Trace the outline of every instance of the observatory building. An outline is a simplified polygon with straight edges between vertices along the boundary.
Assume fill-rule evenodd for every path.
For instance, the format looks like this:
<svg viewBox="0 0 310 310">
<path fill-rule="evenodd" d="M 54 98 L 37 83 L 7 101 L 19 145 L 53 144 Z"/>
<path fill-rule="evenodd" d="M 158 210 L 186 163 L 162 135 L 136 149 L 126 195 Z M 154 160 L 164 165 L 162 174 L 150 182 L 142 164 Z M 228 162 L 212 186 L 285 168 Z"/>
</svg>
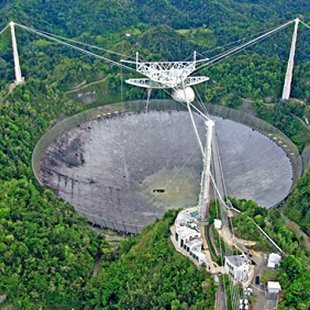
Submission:
<svg viewBox="0 0 310 310">
<path fill-rule="evenodd" d="M 236 281 L 242 282 L 243 281 L 247 280 L 247 275 L 249 271 L 249 269 L 247 261 L 246 261 L 244 256 L 240 255 L 236 255 L 232 256 L 226 256 L 225 259 L 225 268 L 228 274 Z"/>
<path fill-rule="evenodd" d="M 197 208 L 192 208 L 191 210 L 187 209 L 178 213 L 178 215 L 175 221 L 175 239 L 177 242 L 179 247 L 183 249 L 189 253 L 187 254 L 200 264 L 198 265 L 204 264 L 208 267 L 208 262 L 207 257 L 202 251 L 202 246 L 203 244 L 201 235 L 199 231 L 199 227 L 197 217 Z"/>
</svg>

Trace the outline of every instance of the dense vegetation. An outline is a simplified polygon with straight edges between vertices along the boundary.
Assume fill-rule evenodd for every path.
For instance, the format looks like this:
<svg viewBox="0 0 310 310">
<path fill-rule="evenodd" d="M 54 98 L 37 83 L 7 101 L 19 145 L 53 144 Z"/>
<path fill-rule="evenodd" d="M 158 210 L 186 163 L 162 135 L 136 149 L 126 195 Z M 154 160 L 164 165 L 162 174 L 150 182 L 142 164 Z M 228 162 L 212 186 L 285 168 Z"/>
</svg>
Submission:
<svg viewBox="0 0 310 310">
<path fill-rule="evenodd" d="M 265 107 L 261 102 L 257 102 L 256 106 L 256 110 L 259 117 L 263 119 L 272 124 L 283 132 L 295 143 L 301 153 L 304 147 L 310 144 L 310 131 L 306 124 L 304 124 L 302 120 L 303 116 L 307 114 L 309 109 L 306 105 L 294 102 L 292 103 L 287 102 L 270 107 Z"/>
<path fill-rule="evenodd" d="M 302 240 L 298 241 L 293 233 L 285 226 L 284 221 L 281 217 L 278 210 L 268 210 L 259 206 L 254 201 L 239 200 L 231 199 L 234 206 L 244 212 L 234 217 L 233 221 L 236 234 L 241 238 L 260 242 L 259 243 L 259 249 L 266 251 L 270 250 L 270 247 L 267 241 L 259 234 L 257 229 L 251 221 L 250 219 L 254 220 L 256 224 L 258 224 L 282 249 L 286 253 L 291 253 L 301 255 L 303 254 L 300 244 Z"/>
<path fill-rule="evenodd" d="M 31 154 L 35 143 L 44 130 L 50 125 L 52 121 L 63 113 L 71 113 L 79 108 L 74 107 L 54 91 L 38 81 L 29 81 L 26 87 L 22 87 L 16 90 L 9 100 L 0 106 L 0 126 L 1 130 L 0 153 L 0 258 L 0 294 L 7 294 L 9 302 L 24 308 L 28 308 L 51 303 L 63 304 L 72 303 L 77 297 L 80 290 L 91 273 L 95 256 L 101 252 L 104 242 L 101 236 L 94 233 L 90 228 L 85 219 L 75 213 L 73 209 L 56 198 L 54 193 L 48 190 L 40 190 L 35 186 L 31 166 Z"/>
<path fill-rule="evenodd" d="M 37 140 L 55 121 L 89 107 L 78 101 L 73 102 L 64 92 L 83 82 L 89 83 L 100 79 L 104 82 L 86 89 L 95 93 L 94 105 L 120 100 L 121 77 L 126 78 L 132 75 L 99 60 L 95 60 L 17 29 L 17 33 L 23 74 L 28 84 L 17 88 L 4 103 L 0 103 L 0 295 L 8 294 L 7 303 L 23 309 L 45 307 L 54 308 L 103 308 L 165 308 L 180 309 L 213 307 L 215 288 L 211 278 L 173 250 L 169 237 L 168 229 L 174 218 L 174 212 L 167 214 L 163 220 L 145 229 L 141 236 L 129 239 L 114 253 L 102 236 L 93 232 L 83 218 L 74 212 L 72 208 L 55 197 L 55 193 L 37 187 L 31 169 L 31 152 Z M 267 29 L 303 14 L 306 22 L 309 18 L 306 0 L 271 1 L 165 0 L 156 1 L 146 0 L 90 1 L 0 0 L 0 29 L 11 19 L 24 24 L 130 55 L 139 50 L 144 60 L 186 58 L 195 49 L 210 57 L 224 49 L 209 50 L 232 41 L 244 42 L 241 38 Z M 300 120 L 307 112 L 308 107 L 303 104 L 264 105 L 264 101 L 275 103 L 280 96 L 292 26 L 262 44 L 202 72 L 211 77 L 211 81 L 200 89 L 205 100 L 238 108 L 245 99 L 253 103 L 252 111 L 282 130 L 302 149 L 309 144 L 309 132 Z M 309 277 L 305 269 L 305 256 L 300 247 L 300 241 L 286 228 L 277 211 L 268 212 L 251 202 L 237 203 L 247 212 L 234 220 L 239 234 L 261 242 L 261 247 L 268 246 L 259 236 L 247 216 L 251 217 L 269 233 L 290 256 L 283 265 L 279 276 L 286 293 L 282 306 L 291 309 L 306 309 L 310 299 L 303 287 L 309 286 Z M 310 44 L 306 40 L 306 31 L 300 31 L 292 95 L 308 103 L 309 99 L 309 56 Z M 309 173 L 299 183 L 287 204 L 287 215 L 309 233 Z M 0 97 L 6 93 L 8 83 L 14 80 L 9 32 L 0 36 Z M 136 88 L 124 86 L 124 99 L 134 99 L 146 95 Z M 101 270 L 98 277 L 92 277 L 95 258 L 101 257 Z M 163 97 L 168 94 L 158 92 L 153 95 Z M 119 60 L 116 55 L 106 54 Z M 246 231 L 244 221 L 248 224 Z"/>
<path fill-rule="evenodd" d="M 85 306 L 103 308 L 101 307 L 125 309 L 213 309 L 215 301 L 215 294 L 216 290 L 214 282 L 210 275 L 206 275 L 206 271 L 202 269 L 198 271 L 197 267 L 186 258 L 176 252 L 169 238 L 170 234 L 169 228 L 173 223 L 176 215 L 176 211 L 169 211 L 162 220 L 143 230 L 142 235 L 123 243 L 120 251 L 120 255 L 116 261 L 111 263 L 109 267 L 103 270 L 98 278 L 92 279 L 86 288 L 86 297 Z"/>
<path fill-rule="evenodd" d="M 91 274 L 95 256 L 100 253 L 104 245 L 103 238 L 91 231 L 84 218 L 78 215 L 71 207 L 60 202 L 56 199 L 54 194 L 48 190 L 40 193 L 32 182 L 25 180 L 13 180 L 2 183 L 0 189 L 0 293 L 8 295 L 8 301 L 24 309 L 36 306 L 53 304 L 64 305 L 72 305 L 76 306 L 75 302 L 79 297 L 79 292 Z"/>
<path fill-rule="evenodd" d="M 138 49 L 144 59 L 185 59 L 195 49 L 206 57 L 211 57 L 223 51 L 219 46 L 234 41 L 239 41 L 224 48 L 229 48 L 246 41 L 241 38 L 250 39 L 252 35 L 280 24 L 299 15 L 307 21 L 307 1 L 276 1 L 271 4 L 266 1 L 219 1 L 215 0 L 181 1 L 166 0 L 156 1 L 141 0 L 119 1 L 88 1 L 87 4 L 80 1 L 59 2 L 36 0 L 27 1 L 11 0 L 1 11 L 2 19 L 0 27 L 4 26 L 8 19 L 13 19 L 20 23 L 57 34 L 77 38 L 83 42 L 114 50 L 132 56 Z M 211 77 L 211 81 L 205 85 L 205 99 L 215 102 L 231 93 L 243 98 L 279 98 L 285 69 L 292 29 L 291 26 L 285 30 L 243 53 L 215 67 L 208 69 L 205 73 Z M 18 28 L 19 43 L 24 75 L 46 79 L 50 83 L 56 83 L 63 91 L 84 80 L 91 81 L 113 73 L 114 77 L 120 71 L 104 63 L 81 56 L 77 53 L 47 42 Z M 306 38 L 306 29 L 299 34 L 293 93 L 299 99 L 307 99 L 309 95 L 308 70 L 310 45 Z M 4 79 L 0 82 L 0 86 L 13 78 L 11 51 L 9 47 L 9 38 L 0 40 L 0 74 Z M 119 94 L 119 83 L 110 83 L 109 89 Z M 63 79 L 59 80 L 60 73 L 64 73 Z M 128 38 L 125 33 L 132 34 Z M 132 92 L 132 87 L 126 90 Z M 107 54 L 110 58 L 115 56 Z"/>
<path fill-rule="evenodd" d="M 296 187 L 291 196 L 289 197 L 285 207 L 285 214 L 291 219 L 300 225 L 300 228 L 305 231 L 310 236 L 310 205 L 309 207 L 310 201 L 310 171 L 308 171 L 305 176 L 301 178 L 298 182 Z"/>
<path fill-rule="evenodd" d="M 310 275 L 308 271 L 308 261 L 307 254 L 304 249 L 302 237 L 298 239 L 294 233 L 287 228 L 278 210 L 267 210 L 258 206 L 255 202 L 249 201 L 239 201 L 232 199 L 233 206 L 245 212 L 235 217 L 233 221 L 236 235 L 241 238 L 259 242 L 258 249 L 269 252 L 272 247 L 261 236 L 257 229 L 249 218 L 253 219 L 281 248 L 287 256 L 281 261 L 281 267 L 270 280 L 279 280 L 284 291 L 284 297 L 280 304 L 280 309 L 308 309 L 310 305 L 310 295 L 306 288 L 310 287 Z M 301 189 L 306 190 L 304 188 L 306 177 L 304 177 L 295 188 L 291 197 L 297 197 Z M 290 198 L 286 203 L 285 209 L 289 209 L 292 205 L 294 198 Z M 309 187 L 308 192 L 304 192 L 305 196 L 309 195 Z"/>
<path fill-rule="evenodd" d="M 154 225 L 145 229 L 139 237 L 129 239 L 123 243 L 117 256 L 112 258 L 112 251 L 103 238 L 90 230 L 84 219 L 75 213 L 72 208 L 56 200 L 54 194 L 47 189 L 41 194 L 32 183 L 23 180 L 6 182 L 0 187 L 1 201 L 1 212 L 0 265 L 1 269 L 0 280 L 0 293 L 8 295 L 8 303 L 23 308 L 37 308 L 41 306 L 67 308 L 95 307 L 120 308 L 147 308 L 154 309 L 163 308 L 182 309 L 207 307 L 213 309 L 215 298 L 215 286 L 211 277 L 206 275 L 205 271 L 199 270 L 187 259 L 175 251 L 169 239 L 169 228 L 175 217 L 175 212 L 171 212 Z M 91 278 L 94 260 L 97 254 L 101 255 L 101 272 L 99 277 Z"/>
</svg>

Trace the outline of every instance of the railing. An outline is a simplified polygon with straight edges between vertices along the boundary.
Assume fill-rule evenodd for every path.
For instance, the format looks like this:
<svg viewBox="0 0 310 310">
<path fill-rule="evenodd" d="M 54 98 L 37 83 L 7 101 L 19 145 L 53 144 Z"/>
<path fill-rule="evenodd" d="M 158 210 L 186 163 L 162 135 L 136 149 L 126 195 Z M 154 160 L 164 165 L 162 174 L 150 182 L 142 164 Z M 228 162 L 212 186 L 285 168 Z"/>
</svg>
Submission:
<svg viewBox="0 0 310 310">
<path fill-rule="evenodd" d="M 100 218 L 96 217 L 89 213 L 83 211 L 77 210 L 80 214 L 84 215 L 91 224 L 97 226 L 113 230 L 121 233 L 132 234 L 136 234 L 140 233 L 144 226 L 145 225 L 134 224 L 126 222 L 119 221 L 113 220 L 109 218 Z"/>
</svg>

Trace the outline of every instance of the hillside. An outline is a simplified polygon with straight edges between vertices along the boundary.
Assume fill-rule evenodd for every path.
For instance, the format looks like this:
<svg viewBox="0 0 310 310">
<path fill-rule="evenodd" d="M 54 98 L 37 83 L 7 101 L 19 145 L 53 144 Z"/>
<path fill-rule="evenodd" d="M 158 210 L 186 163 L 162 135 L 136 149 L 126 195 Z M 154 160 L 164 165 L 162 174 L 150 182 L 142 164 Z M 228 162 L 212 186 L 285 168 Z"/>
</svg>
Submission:
<svg viewBox="0 0 310 310">
<path fill-rule="evenodd" d="M 175 29 L 207 27 L 214 30 L 234 27 L 245 30 L 245 25 L 251 25 L 252 29 L 265 22 L 269 23 L 275 21 L 279 22 L 291 19 L 299 15 L 305 19 L 309 18 L 308 4 L 306 0 L 271 1 L 265 0 L 244 0 L 240 1 L 234 0 L 198 0 L 194 1 L 162 0 L 153 1 L 149 0 L 122 0 L 114 1 L 104 0 L 96 1 L 92 0 L 86 2 L 69 0 L 65 2 L 60 2 L 40 0 L 31 0 L 27 1 L 17 0 L 1 0 L 0 7 L 4 7 L 5 16 L 27 24 L 31 23 L 35 27 L 48 25 L 48 30 L 62 29 L 62 32 L 76 36 L 84 32 L 95 34 L 100 34 L 104 32 L 118 32 L 143 21 L 146 25 L 168 25 Z M 101 25 L 100 29 L 95 25 Z"/>
<path fill-rule="evenodd" d="M 236 200 L 232 199 L 234 206 L 244 212 L 233 218 L 235 232 L 237 236 L 250 240 L 258 242 L 256 250 L 271 251 L 270 245 L 267 241 L 256 229 L 249 217 L 254 220 L 262 228 L 273 238 L 285 253 L 282 257 L 280 268 L 273 271 L 269 270 L 262 276 L 268 276 L 261 282 L 268 281 L 279 281 L 284 292 L 279 305 L 279 309 L 299 310 L 308 309 L 310 305 L 310 297 L 309 292 L 304 289 L 310 286 L 310 275 L 308 271 L 308 264 L 309 252 L 306 248 L 304 243 L 303 236 L 296 236 L 284 223 L 284 221 L 280 214 L 279 210 L 267 210 L 260 207 L 253 201 Z M 306 178 L 293 190 L 292 198 L 297 195 Z M 293 207 L 289 199 L 285 205 L 286 209 Z M 310 192 L 308 187 L 308 194 L 304 194 L 305 199 Z"/>
<path fill-rule="evenodd" d="M 310 210 L 309 206 L 310 202 L 310 171 L 308 171 L 304 177 L 299 180 L 294 191 L 286 203 L 285 210 L 287 216 L 294 221 L 300 225 L 301 229 L 305 231 L 310 236 Z"/>
<path fill-rule="evenodd" d="M 197 267 L 186 258 L 176 252 L 169 238 L 170 234 L 169 228 L 174 221 L 176 215 L 176 211 L 169 211 L 163 219 L 148 227 L 143 230 L 140 236 L 122 243 L 118 259 L 110 264 L 107 268 L 103 268 L 99 277 L 91 280 L 86 288 L 85 293 L 86 297 L 83 303 L 87 307 L 106 307 L 109 309 L 157 309 L 161 308 L 166 309 L 213 309 L 215 302 L 215 297 L 216 289 L 213 278 L 202 269 L 198 270 Z"/>
<path fill-rule="evenodd" d="M 77 38 L 83 42 L 105 48 L 116 50 L 129 56 L 140 50 L 142 57 L 150 60 L 161 59 L 185 59 L 195 50 L 207 57 L 220 53 L 223 49 L 209 50 L 240 39 L 239 44 L 250 39 L 253 34 L 272 28 L 300 15 L 306 22 L 310 17 L 306 1 L 273 1 L 271 4 L 267 1 L 185 1 L 162 0 L 158 1 L 136 0 L 109 1 L 105 0 L 84 2 L 71 0 L 64 2 L 33 0 L 27 1 L 13 0 L 2 2 L 0 28 L 12 19 L 25 25 L 71 38 Z M 290 39 L 293 27 L 289 27 L 266 41 L 222 63 L 218 68 L 204 71 L 214 81 L 205 85 L 205 98 L 212 101 L 216 98 L 210 94 L 216 93 L 221 94 L 219 101 L 230 93 L 236 93 L 240 97 L 277 99 L 280 95 L 289 48 Z M 120 75 L 119 68 L 109 66 L 105 63 L 84 56 L 26 33 L 22 29 L 17 30 L 23 72 L 25 76 L 35 76 L 42 80 L 48 78 L 49 83 L 57 83 L 64 91 L 86 79 L 90 82 L 110 73 Z M 297 48 L 296 73 L 294 81 L 293 96 L 306 101 L 309 96 L 309 76 L 305 73 L 309 67 L 310 44 L 306 37 L 306 32 L 301 25 Z M 8 36 L 3 36 L 0 41 L 0 87 L 13 78 L 11 49 Z M 249 76 L 255 81 L 255 85 L 247 83 L 244 89 L 238 91 L 238 80 L 247 81 Z M 250 72 L 241 66 L 251 61 L 254 66 Z M 234 74 L 230 71 L 231 63 L 240 63 L 239 68 L 235 68 Z M 120 86 L 114 83 L 111 92 L 118 92 Z M 64 81 L 59 82 L 59 77 L 64 74 Z M 124 33 L 130 33 L 131 37 L 126 37 Z M 108 53 L 107 57 L 115 57 Z"/>
<path fill-rule="evenodd" d="M 107 243 L 103 234 L 97 234 L 80 215 L 56 196 L 54 192 L 39 187 L 34 178 L 31 167 L 32 150 L 42 134 L 60 119 L 91 107 L 121 100 L 121 80 L 133 75 L 96 59 L 91 58 L 17 29 L 17 34 L 23 74 L 26 78 L 26 84 L 18 87 L 0 106 L 0 295 L 7 295 L 6 304 L 22 309 L 57 308 L 65 309 L 80 308 L 137 308 L 142 305 L 146 308 L 199 309 L 206 305 L 209 310 L 213 307 L 216 290 L 213 279 L 174 251 L 169 239 L 168 227 L 173 221 L 175 213 L 171 212 L 162 220 L 145 229 L 140 236 L 130 238 L 114 251 Z M 226 0 L 183 0 L 120 0 L 62 1 L 40 0 L 0 0 L 0 29 L 11 19 L 26 25 L 130 55 L 140 51 L 144 60 L 186 58 L 195 49 L 208 56 L 222 51 L 205 52 L 216 47 L 265 30 L 301 15 L 307 23 L 310 19 L 308 1 Z M 204 100 L 240 109 L 245 100 L 251 103 L 251 112 L 280 128 L 296 143 L 301 152 L 310 142 L 309 131 L 301 120 L 308 112 L 310 94 L 309 71 L 310 42 L 306 40 L 306 31 L 302 29 L 298 46 L 293 91 L 293 95 L 306 103 L 288 102 L 282 105 L 276 104 L 281 92 L 292 27 L 262 44 L 202 72 L 211 77 L 211 81 L 199 89 Z M 275 226 L 264 222 L 274 237 L 294 258 L 289 258 L 281 271 L 285 289 L 290 293 L 283 302 L 283 308 L 298 309 L 298 304 L 307 306 L 307 297 L 303 288 L 310 283 L 306 271 L 299 266 L 306 261 L 306 255 L 300 247 L 302 243 L 279 220 Z M 309 172 L 299 183 L 286 205 L 287 215 L 301 224 L 302 229 L 308 232 L 309 202 Z M 0 99 L 7 91 L 8 84 L 14 80 L 9 32 L 0 37 Z M 90 83 L 98 80 L 105 80 L 85 91 L 96 91 L 97 97 L 92 103 L 86 104 L 65 92 L 83 82 Z M 143 91 L 124 85 L 124 99 L 146 98 Z M 99 277 L 92 277 L 95 260 L 101 256 Z M 279 214 L 272 211 L 268 216 L 275 222 Z M 154 92 L 154 97 L 167 98 L 166 93 Z M 100 51 L 105 55 L 120 59 Z"/>
</svg>

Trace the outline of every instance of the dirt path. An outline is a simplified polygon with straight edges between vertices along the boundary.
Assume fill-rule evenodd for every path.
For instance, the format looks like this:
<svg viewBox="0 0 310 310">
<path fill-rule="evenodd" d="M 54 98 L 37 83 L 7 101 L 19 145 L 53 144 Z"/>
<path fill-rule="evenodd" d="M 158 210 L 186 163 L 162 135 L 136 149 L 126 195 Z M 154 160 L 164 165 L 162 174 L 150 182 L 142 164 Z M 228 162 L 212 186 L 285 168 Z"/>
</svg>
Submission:
<svg viewBox="0 0 310 310">
<path fill-rule="evenodd" d="M 9 87 L 8 92 L 3 96 L 5 97 L 0 98 L 0 104 L 4 102 L 9 96 L 15 88 L 16 87 L 15 83 L 13 83 L 9 85 Z"/>
<path fill-rule="evenodd" d="M 281 210 L 280 214 L 284 221 L 286 226 L 292 231 L 301 239 L 302 239 L 302 244 L 307 252 L 308 253 L 310 253 L 310 239 L 308 235 L 300 229 L 299 225 L 285 216 L 283 212 L 283 210 Z"/>
<path fill-rule="evenodd" d="M 238 237 L 233 236 L 229 228 L 228 227 L 223 225 L 222 229 L 218 231 L 222 239 L 230 246 L 238 248 L 239 250 L 243 252 L 244 249 L 239 246 L 241 245 L 245 247 L 253 247 L 256 243 L 255 241 L 251 241 L 237 238 Z"/>
<path fill-rule="evenodd" d="M 219 256 L 220 254 L 216 246 L 215 247 L 214 235 L 211 229 L 211 226 L 209 229 L 209 239 L 211 243 L 211 245 L 213 248 L 215 252 L 216 256 Z"/>
<path fill-rule="evenodd" d="M 93 277 L 97 277 L 99 273 L 101 260 L 101 255 L 98 254 L 95 258 L 93 271 L 92 276 Z"/>
<path fill-rule="evenodd" d="M 97 84 L 98 84 L 107 80 L 107 77 L 104 78 L 100 80 L 95 81 L 88 84 L 79 84 L 82 85 L 78 87 L 65 92 L 65 94 L 68 94 L 80 91 L 81 90 Z"/>
</svg>

